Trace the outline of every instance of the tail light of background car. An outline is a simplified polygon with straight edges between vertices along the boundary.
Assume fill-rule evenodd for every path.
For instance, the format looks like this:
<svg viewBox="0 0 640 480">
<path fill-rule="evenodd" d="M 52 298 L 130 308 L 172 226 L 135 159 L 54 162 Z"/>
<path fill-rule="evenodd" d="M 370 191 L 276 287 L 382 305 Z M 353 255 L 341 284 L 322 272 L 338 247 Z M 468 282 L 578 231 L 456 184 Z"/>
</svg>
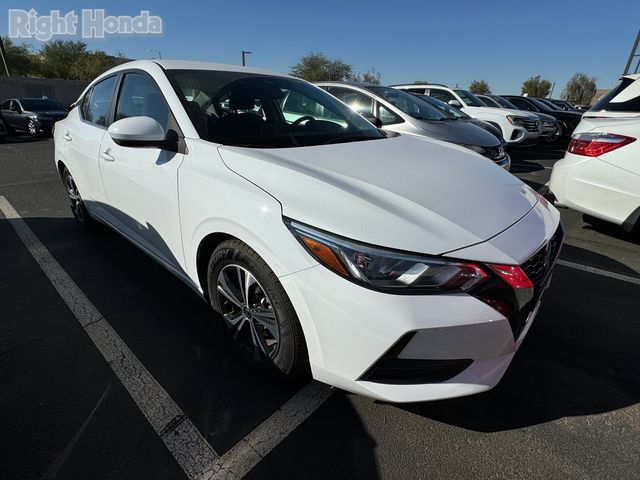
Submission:
<svg viewBox="0 0 640 480">
<path fill-rule="evenodd" d="M 636 141 L 636 138 L 621 135 L 606 133 L 581 133 L 573 136 L 568 147 L 568 152 L 573 154 L 591 157 L 597 157 L 622 147 Z"/>
</svg>

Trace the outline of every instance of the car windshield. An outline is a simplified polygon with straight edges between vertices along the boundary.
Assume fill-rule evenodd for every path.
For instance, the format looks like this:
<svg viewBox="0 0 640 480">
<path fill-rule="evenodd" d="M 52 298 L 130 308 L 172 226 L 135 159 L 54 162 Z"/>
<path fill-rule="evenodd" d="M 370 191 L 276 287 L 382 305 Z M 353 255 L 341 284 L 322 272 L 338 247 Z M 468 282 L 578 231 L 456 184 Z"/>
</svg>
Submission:
<svg viewBox="0 0 640 480">
<path fill-rule="evenodd" d="M 465 104 L 469 106 L 485 107 L 488 106 L 477 97 L 469 91 L 460 89 L 454 89 L 455 93 L 463 100 Z"/>
<path fill-rule="evenodd" d="M 490 97 L 493 98 L 501 107 L 505 108 L 518 110 L 518 107 L 517 107 L 506 99 L 505 98 L 498 96 L 494 96 L 496 97 Z"/>
<path fill-rule="evenodd" d="M 258 148 L 283 148 L 379 139 L 387 137 L 361 116 L 324 91 L 306 82 L 292 78 L 241 72 L 198 70 L 167 70 L 167 75 L 201 138 L 219 144 Z"/>
<path fill-rule="evenodd" d="M 460 110 L 440 100 L 430 96 L 426 95 L 415 95 L 419 98 L 424 101 L 425 101 L 449 115 L 453 118 L 472 118 Z"/>
<path fill-rule="evenodd" d="M 394 88 L 375 86 L 367 87 L 368 90 L 384 99 L 405 113 L 416 119 L 423 120 L 445 120 L 451 118 L 440 110 L 426 102 L 411 94 Z"/>
<path fill-rule="evenodd" d="M 20 102 L 24 110 L 31 111 L 49 111 L 53 110 L 58 111 L 67 111 L 66 107 L 59 103 L 48 99 L 20 99 Z"/>
</svg>

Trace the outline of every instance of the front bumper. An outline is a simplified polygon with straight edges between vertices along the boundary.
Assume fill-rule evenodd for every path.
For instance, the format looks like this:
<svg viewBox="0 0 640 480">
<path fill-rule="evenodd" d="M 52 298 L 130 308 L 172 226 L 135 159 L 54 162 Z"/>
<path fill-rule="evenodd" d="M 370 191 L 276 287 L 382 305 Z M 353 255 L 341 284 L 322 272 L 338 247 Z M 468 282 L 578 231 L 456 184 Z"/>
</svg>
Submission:
<svg viewBox="0 0 640 480">
<path fill-rule="evenodd" d="M 547 287 L 550 276 L 546 278 L 523 319 L 516 325 L 489 305 L 469 294 L 427 295 L 398 295 L 382 293 L 364 288 L 340 277 L 321 265 L 279 278 L 295 308 L 304 330 L 313 377 L 318 380 L 355 393 L 390 402 L 414 402 L 449 398 L 483 392 L 495 386 L 501 379 L 537 314 L 541 293 Z M 383 378 L 371 374 L 390 353 L 395 358 L 410 360 L 419 365 L 422 360 L 434 365 L 433 380 L 422 383 L 407 382 L 405 378 Z M 535 218 L 517 224 L 498 236 L 510 236 L 509 230 L 528 230 Z M 452 369 L 450 378 L 442 378 L 441 365 Z M 529 259 L 537 250 L 526 252 L 522 255 Z M 524 217 L 543 215 L 539 210 Z M 544 222 L 551 223 L 555 220 L 548 216 Z M 526 232 L 515 232 L 514 239 Z"/>
<path fill-rule="evenodd" d="M 562 160 L 556 163 L 552 171 L 549 188 L 556 198 L 558 204 L 568 207 L 600 219 L 621 225 L 629 218 L 640 205 L 640 191 L 638 187 L 640 177 L 596 157 L 587 157 L 575 155 L 567 152 Z"/>
</svg>

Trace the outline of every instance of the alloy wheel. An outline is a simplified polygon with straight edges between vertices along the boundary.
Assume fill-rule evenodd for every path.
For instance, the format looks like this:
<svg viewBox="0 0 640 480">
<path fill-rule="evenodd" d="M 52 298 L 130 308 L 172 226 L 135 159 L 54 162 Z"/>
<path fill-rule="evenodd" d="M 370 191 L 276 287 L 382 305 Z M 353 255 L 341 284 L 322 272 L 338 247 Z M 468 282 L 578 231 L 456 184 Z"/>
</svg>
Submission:
<svg viewBox="0 0 640 480">
<path fill-rule="evenodd" d="M 28 127 L 28 131 L 31 136 L 36 136 L 37 134 L 37 129 L 34 121 L 33 120 L 29 120 L 27 127 Z"/>
<path fill-rule="evenodd" d="M 244 267 L 236 264 L 228 264 L 218 273 L 217 288 L 218 299 L 225 324 L 234 340 L 243 348 L 253 355 L 256 360 L 272 360 L 278 352 L 280 344 L 280 326 L 271 301 L 264 289 L 252 273 Z"/>
<path fill-rule="evenodd" d="M 74 180 L 71 175 L 66 175 L 66 185 L 71 209 L 74 215 L 80 222 L 84 222 L 84 211 L 82 199 L 79 192 Z"/>
</svg>

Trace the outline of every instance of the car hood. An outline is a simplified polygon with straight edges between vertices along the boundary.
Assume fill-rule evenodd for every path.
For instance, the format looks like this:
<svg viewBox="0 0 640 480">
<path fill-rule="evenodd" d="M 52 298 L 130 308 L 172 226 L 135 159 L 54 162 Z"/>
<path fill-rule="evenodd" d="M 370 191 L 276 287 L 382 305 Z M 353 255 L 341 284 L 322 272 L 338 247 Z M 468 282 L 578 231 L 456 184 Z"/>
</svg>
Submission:
<svg viewBox="0 0 640 480">
<path fill-rule="evenodd" d="M 474 145 L 485 147 L 490 147 L 499 146 L 501 143 L 497 138 L 486 130 L 473 123 L 458 120 L 428 121 L 419 120 L 418 123 L 421 128 L 426 131 L 429 137 L 457 144 Z"/>
<path fill-rule="evenodd" d="M 537 196 L 533 190 L 492 162 L 464 148 L 423 137 L 402 135 L 393 138 L 320 146 L 283 149 L 255 149 L 227 146 L 219 146 L 219 153 L 228 168 L 260 187 L 280 202 L 284 216 L 342 236 L 376 245 L 416 252 L 439 254 L 484 241 L 503 231 L 523 217 L 537 203 Z"/>
<path fill-rule="evenodd" d="M 556 120 L 556 118 L 551 115 L 546 114 L 544 113 L 536 112 L 535 115 L 542 121 L 550 121 L 555 122 Z"/>
</svg>

